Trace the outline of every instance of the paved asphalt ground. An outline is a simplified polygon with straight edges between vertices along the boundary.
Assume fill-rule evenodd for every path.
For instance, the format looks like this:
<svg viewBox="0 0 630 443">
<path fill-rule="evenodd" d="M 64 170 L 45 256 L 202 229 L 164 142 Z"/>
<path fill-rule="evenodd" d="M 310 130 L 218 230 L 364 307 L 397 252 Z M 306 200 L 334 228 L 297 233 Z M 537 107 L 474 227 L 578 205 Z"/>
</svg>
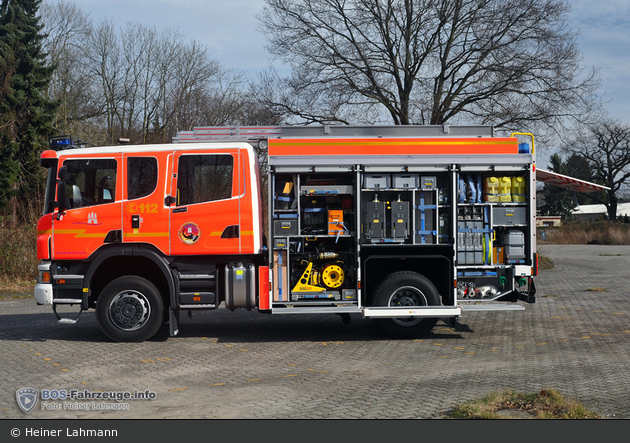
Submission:
<svg viewBox="0 0 630 443">
<path fill-rule="evenodd" d="M 33 299 L 0 300 L 0 418 L 9 419 L 157 419 L 161 418 L 270 419 L 441 419 L 453 406 L 503 388 L 532 392 L 551 387 L 609 419 L 630 419 L 630 262 L 630 246 L 574 246 L 542 245 L 538 250 L 555 261 L 555 268 L 541 273 L 537 280 L 537 303 L 517 312 L 473 312 L 463 315 L 456 330 L 440 320 L 431 335 L 419 340 L 391 340 L 380 333 L 369 320 L 356 315 L 348 326 L 337 316 L 274 316 L 240 310 L 233 313 L 225 309 L 183 317 L 179 336 L 170 338 L 165 328 L 153 340 L 137 344 L 111 342 L 99 331 L 93 311 L 83 313 L 76 325 L 58 325 L 49 306 L 37 306 Z M 21 388 L 99 392 L 150 391 L 156 394 L 153 400 L 123 401 L 127 410 L 93 410 L 92 400 L 48 401 L 48 405 L 60 404 L 62 410 L 45 410 L 41 398 L 33 411 L 26 415 L 16 404 L 16 391 Z M 90 410 L 64 409 L 66 404 L 90 404 Z M 95 400 L 95 404 L 113 405 L 115 401 Z"/>
</svg>

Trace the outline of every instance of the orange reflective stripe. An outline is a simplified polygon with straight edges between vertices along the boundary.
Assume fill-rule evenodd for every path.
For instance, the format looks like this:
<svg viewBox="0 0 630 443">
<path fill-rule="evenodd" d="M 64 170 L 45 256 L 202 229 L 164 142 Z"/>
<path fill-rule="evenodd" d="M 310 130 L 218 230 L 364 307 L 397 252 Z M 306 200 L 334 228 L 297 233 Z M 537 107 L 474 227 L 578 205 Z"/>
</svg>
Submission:
<svg viewBox="0 0 630 443">
<path fill-rule="evenodd" d="M 322 155 L 455 155 L 475 154 L 479 155 L 496 154 L 518 154 L 518 142 L 516 138 L 483 138 L 473 139 L 453 138 L 446 140 L 442 139 L 418 138 L 402 139 L 334 139 L 316 140 L 294 139 L 269 139 L 269 156 Z"/>
<path fill-rule="evenodd" d="M 88 234 L 84 233 L 88 230 L 85 229 L 81 230 L 55 230 L 54 233 L 58 235 L 70 235 L 75 234 L 75 238 L 98 238 L 103 237 L 103 238 L 108 234 L 106 233 L 90 233 Z"/>
<path fill-rule="evenodd" d="M 124 239 L 125 238 L 146 237 L 151 238 L 166 237 L 170 236 L 168 232 L 142 232 L 134 233 L 128 232 L 123 234 Z"/>
</svg>

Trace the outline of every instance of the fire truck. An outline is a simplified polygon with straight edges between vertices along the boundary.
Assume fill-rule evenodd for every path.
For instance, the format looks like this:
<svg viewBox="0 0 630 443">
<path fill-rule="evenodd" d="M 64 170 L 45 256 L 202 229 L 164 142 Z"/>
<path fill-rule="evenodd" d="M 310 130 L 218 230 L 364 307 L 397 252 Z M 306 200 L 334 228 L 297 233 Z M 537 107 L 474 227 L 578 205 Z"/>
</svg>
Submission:
<svg viewBox="0 0 630 443">
<path fill-rule="evenodd" d="M 40 162 L 48 171 L 44 213 L 37 225 L 38 281 L 33 292 L 37 303 L 51 306 L 60 323 L 75 323 L 83 310 L 93 309 L 102 332 L 113 341 L 146 341 L 165 324 L 171 337 L 178 334 L 180 314 L 221 308 L 253 310 L 271 314 L 336 314 L 348 323 L 353 313 L 372 319 L 385 333 L 398 338 L 416 337 L 430 331 L 439 319 L 452 323 L 466 311 L 506 309 L 518 311 L 535 302 L 536 250 L 536 173 L 534 136 L 518 133 L 499 138 L 491 126 L 321 126 L 201 128 L 177 134 L 172 143 L 159 145 L 89 147 L 69 137 L 51 138 L 51 148 L 42 153 Z M 64 318 L 56 309 L 64 304 L 78 306 L 78 315 Z"/>
</svg>

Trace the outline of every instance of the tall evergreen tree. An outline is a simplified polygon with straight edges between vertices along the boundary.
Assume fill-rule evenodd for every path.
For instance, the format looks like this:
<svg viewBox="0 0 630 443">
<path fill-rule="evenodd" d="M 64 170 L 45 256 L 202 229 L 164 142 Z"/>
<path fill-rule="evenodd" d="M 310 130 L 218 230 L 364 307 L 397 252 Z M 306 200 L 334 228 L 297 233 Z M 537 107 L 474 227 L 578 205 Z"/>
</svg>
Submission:
<svg viewBox="0 0 630 443">
<path fill-rule="evenodd" d="M 564 221 L 570 217 L 573 210 L 577 205 L 574 194 L 570 191 L 554 185 L 545 184 L 542 194 L 542 199 L 544 204 L 539 207 L 541 215 L 560 215 Z M 567 166 L 556 152 L 550 158 L 550 164 L 549 169 L 554 172 L 568 176 Z"/>
<path fill-rule="evenodd" d="M 41 33 L 43 26 L 37 13 L 42 0 L 1 0 L 0 9 L 0 207 L 5 207 L 10 200 L 15 207 L 18 198 L 26 199 L 36 194 L 41 184 L 41 176 L 38 164 L 39 153 L 44 149 L 53 130 L 52 123 L 57 103 L 47 98 L 46 93 L 54 68 L 46 65 L 42 44 L 45 36 Z"/>
<path fill-rule="evenodd" d="M 573 152 L 564 163 L 565 172 L 563 173 L 569 176 L 586 181 L 593 182 L 600 182 L 594 175 L 594 171 L 588 160 L 579 154 Z M 600 194 L 605 199 L 605 192 L 601 191 L 598 193 L 575 193 L 574 196 L 577 200 L 578 205 L 588 205 L 598 203 L 593 199 L 596 194 Z"/>
</svg>

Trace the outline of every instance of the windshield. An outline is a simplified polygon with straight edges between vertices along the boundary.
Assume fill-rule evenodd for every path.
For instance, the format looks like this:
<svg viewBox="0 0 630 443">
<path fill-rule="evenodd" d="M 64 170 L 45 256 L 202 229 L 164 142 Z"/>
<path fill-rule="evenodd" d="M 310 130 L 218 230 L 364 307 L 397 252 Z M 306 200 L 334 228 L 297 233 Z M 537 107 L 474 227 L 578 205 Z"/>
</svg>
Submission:
<svg viewBox="0 0 630 443">
<path fill-rule="evenodd" d="M 56 159 L 48 166 L 48 173 L 46 185 L 44 210 L 43 214 L 45 215 L 53 212 L 56 206 L 55 196 L 56 192 L 57 165 L 58 163 Z"/>
</svg>

